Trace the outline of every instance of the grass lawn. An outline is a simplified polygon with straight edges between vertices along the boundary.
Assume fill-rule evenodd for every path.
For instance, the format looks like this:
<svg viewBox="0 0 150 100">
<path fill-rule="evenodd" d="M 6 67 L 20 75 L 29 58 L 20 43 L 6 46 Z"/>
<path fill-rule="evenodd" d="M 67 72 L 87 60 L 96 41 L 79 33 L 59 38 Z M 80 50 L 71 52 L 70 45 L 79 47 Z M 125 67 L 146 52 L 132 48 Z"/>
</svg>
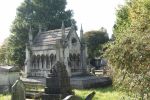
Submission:
<svg viewBox="0 0 150 100">
<path fill-rule="evenodd" d="M 0 94 L 0 100 L 11 100 L 11 95 L 9 94 L 5 94 L 7 95 Z"/>
<path fill-rule="evenodd" d="M 126 93 L 119 91 L 114 90 L 112 87 L 107 87 L 109 88 L 104 88 L 94 89 L 80 90 L 76 89 L 74 90 L 75 94 L 79 96 L 84 99 L 85 99 L 86 96 L 90 93 L 94 91 L 96 92 L 95 96 L 94 96 L 93 100 L 134 100 L 132 99 L 128 96 L 127 97 Z"/>
<path fill-rule="evenodd" d="M 93 99 L 94 100 L 135 100 L 137 99 L 133 99 L 128 96 L 127 95 L 126 93 L 119 91 L 115 90 L 111 87 L 107 87 L 109 88 L 105 88 L 91 89 L 83 89 L 85 90 L 74 89 L 75 94 L 79 96 L 84 100 L 87 95 L 92 92 L 95 91 L 96 93 Z M 11 100 L 11 95 L 9 94 L 6 95 L 0 94 L 0 100 Z"/>
</svg>

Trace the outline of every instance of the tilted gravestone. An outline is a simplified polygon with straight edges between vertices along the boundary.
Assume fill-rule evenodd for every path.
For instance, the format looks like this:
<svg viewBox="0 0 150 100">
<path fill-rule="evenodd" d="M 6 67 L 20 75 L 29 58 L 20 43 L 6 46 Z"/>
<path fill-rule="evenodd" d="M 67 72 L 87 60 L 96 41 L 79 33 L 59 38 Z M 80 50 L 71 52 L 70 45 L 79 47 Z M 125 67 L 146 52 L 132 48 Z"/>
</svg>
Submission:
<svg viewBox="0 0 150 100">
<path fill-rule="evenodd" d="M 88 95 L 87 96 L 85 99 L 86 100 L 92 100 L 93 96 L 94 98 L 95 92 L 94 90 L 93 92 Z"/>
<path fill-rule="evenodd" d="M 62 100 L 83 100 L 83 99 L 77 96 L 73 95 L 70 95 L 66 97 Z"/>
<path fill-rule="evenodd" d="M 11 100 L 25 100 L 25 87 L 23 82 L 22 82 L 20 79 L 16 81 L 12 87 L 12 91 Z"/>
<path fill-rule="evenodd" d="M 62 100 L 92 100 L 95 94 L 94 90 L 93 92 L 87 95 L 85 99 L 82 99 L 81 97 L 74 95 L 69 95 Z"/>
<path fill-rule="evenodd" d="M 42 100 L 61 100 L 67 96 L 68 95 L 72 94 L 72 92 L 70 84 L 70 77 L 69 79 L 68 74 L 66 70 L 66 67 L 63 62 L 59 62 L 59 61 L 52 67 L 54 68 L 52 68 L 50 73 L 46 79 L 46 83 L 45 92 L 42 96 Z"/>
</svg>

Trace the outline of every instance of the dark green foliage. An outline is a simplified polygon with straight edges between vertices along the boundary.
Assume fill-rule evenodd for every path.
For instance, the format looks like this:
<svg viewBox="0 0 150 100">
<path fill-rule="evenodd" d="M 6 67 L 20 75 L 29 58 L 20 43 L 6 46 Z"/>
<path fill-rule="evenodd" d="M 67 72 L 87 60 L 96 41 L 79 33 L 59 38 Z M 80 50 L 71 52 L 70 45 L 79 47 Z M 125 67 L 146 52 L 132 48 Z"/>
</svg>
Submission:
<svg viewBox="0 0 150 100">
<path fill-rule="evenodd" d="M 102 50 L 102 45 L 107 42 L 108 42 L 109 38 L 107 32 L 105 31 L 90 31 L 85 33 L 85 38 L 87 42 L 88 50 L 89 57 L 92 58 L 102 55 L 100 53 Z"/>
<path fill-rule="evenodd" d="M 8 59 L 14 64 L 19 66 L 23 66 L 24 65 L 25 57 L 25 44 L 28 43 L 28 38 L 29 28 L 31 25 L 32 29 L 32 33 L 34 37 L 38 32 L 38 28 L 40 24 L 41 25 L 43 30 L 47 30 L 61 28 L 61 24 L 63 20 L 65 23 L 65 27 L 71 26 L 71 22 L 75 22 L 72 18 L 72 12 L 71 10 L 67 10 L 66 12 L 65 8 L 67 3 L 66 0 L 25 0 L 17 10 L 17 15 L 13 23 L 11 30 L 11 34 L 9 38 L 8 39 L 8 46 L 7 50 L 11 52 L 8 52 L 9 57 Z"/>
<path fill-rule="evenodd" d="M 5 61 L 6 57 L 5 59 L 6 50 L 5 47 L 6 49 L 5 45 L 2 45 L 0 48 L 0 65 L 3 64 L 7 63 Z"/>
</svg>

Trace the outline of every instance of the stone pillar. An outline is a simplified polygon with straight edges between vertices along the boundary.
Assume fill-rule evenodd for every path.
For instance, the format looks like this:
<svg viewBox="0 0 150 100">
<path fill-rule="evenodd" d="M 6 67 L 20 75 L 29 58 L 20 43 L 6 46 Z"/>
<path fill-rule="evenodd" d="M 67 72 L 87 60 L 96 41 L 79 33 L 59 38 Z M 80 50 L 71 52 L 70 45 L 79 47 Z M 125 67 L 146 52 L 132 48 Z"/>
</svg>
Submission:
<svg viewBox="0 0 150 100">
<path fill-rule="evenodd" d="M 86 71 L 87 64 L 85 63 L 87 62 L 86 59 L 86 52 L 85 47 L 86 49 L 86 44 L 83 43 L 81 49 L 81 60 L 82 72 L 85 73 Z"/>
<path fill-rule="evenodd" d="M 35 69 L 35 59 L 32 64 L 32 69 Z"/>
<path fill-rule="evenodd" d="M 33 43 L 33 39 L 32 30 L 31 25 L 29 31 L 28 37 L 29 35 L 29 43 L 31 47 Z"/>
<path fill-rule="evenodd" d="M 41 57 L 40 55 L 39 62 L 39 68 L 41 71 L 42 67 L 42 64 Z"/>
<path fill-rule="evenodd" d="M 34 76 L 36 76 L 36 74 L 38 67 L 37 57 L 35 57 L 35 63 L 34 70 L 35 68 L 34 72 Z"/>
<path fill-rule="evenodd" d="M 40 56 L 39 62 L 39 66 L 40 72 L 39 70 L 40 73 L 40 77 L 42 74 L 42 56 Z"/>
<path fill-rule="evenodd" d="M 35 69 L 37 69 L 38 68 L 37 57 L 35 59 Z"/>
<path fill-rule="evenodd" d="M 60 61 L 63 62 L 64 62 L 64 52 L 63 48 L 60 48 Z"/>
<path fill-rule="evenodd" d="M 28 77 L 30 73 L 31 61 L 31 57 L 29 47 L 30 49 L 29 44 L 26 44 L 26 54 L 25 67 L 25 71 L 26 77 Z"/>
<path fill-rule="evenodd" d="M 46 73 L 47 68 L 47 64 L 46 60 L 47 60 L 45 55 L 44 60 L 44 75 L 46 78 L 47 75 L 47 71 Z"/>
<path fill-rule="evenodd" d="M 80 60 L 81 60 L 81 64 L 82 72 L 85 73 L 86 73 L 87 64 L 85 63 L 87 63 L 86 58 L 87 60 L 87 55 L 86 51 L 87 53 L 86 48 L 87 48 L 86 45 L 84 38 L 82 26 L 81 24 L 80 36 L 81 44 L 81 48 L 80 46 L 81 50 L 80 48 L 81 53 Z"/>
<path fill-rule="evenodd" d="M 44 69 L 47 69 L 47 66 L 46 57 L 44 57 Z"/>
<path fill-rule="evenodd" d="M 57 40 L 56 43 L 56 61 L 60 61 L 60 45 L 61 45 L 59 40 Z"/>
<path fill-rule="evenodd" d="M 51 57 L 49 55 L 49 69 L 51 69 L 52 68 L 51 63 Z"/>
</svg>

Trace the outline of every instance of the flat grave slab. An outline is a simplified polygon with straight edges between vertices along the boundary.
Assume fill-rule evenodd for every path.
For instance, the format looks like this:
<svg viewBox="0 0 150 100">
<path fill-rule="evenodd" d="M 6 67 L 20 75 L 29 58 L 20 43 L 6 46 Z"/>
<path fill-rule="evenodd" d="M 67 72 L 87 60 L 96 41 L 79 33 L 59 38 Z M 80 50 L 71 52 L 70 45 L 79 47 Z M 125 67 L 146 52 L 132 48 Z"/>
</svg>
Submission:
<svg viewBox="0 0 150 100">
<path fill-rule="evenodd" d="M 91 88 L 104 87 L 112 85 L 112 80 L 108 77 L 104 77 L 90 76 L 79 76 L 77 77 L 72 77 L 71 80 L 71 84 L 72 88 L 82 89 Z"/>
</svg>

